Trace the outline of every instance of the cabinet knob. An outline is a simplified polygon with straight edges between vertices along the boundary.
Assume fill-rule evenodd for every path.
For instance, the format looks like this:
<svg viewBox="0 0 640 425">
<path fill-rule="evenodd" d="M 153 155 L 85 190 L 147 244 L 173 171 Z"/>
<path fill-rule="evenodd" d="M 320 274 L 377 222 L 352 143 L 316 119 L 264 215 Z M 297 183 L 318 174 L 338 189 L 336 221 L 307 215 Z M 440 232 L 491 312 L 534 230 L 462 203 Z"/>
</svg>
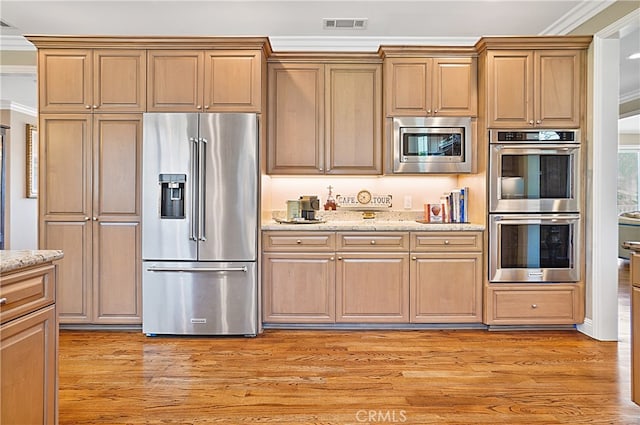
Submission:
<svg viewBox="0 0 640 425">
<path fill-rule="evenodd" d="M 449 243 L 449 240 L 445 240 L 444 243 L 445 245 L 449 245 L 450 241 Z"/>
<path fill-rule="evenodd" d="M 93 105 L 92 108 L 94 109 L 98 109 L 98 105 Z"/>
<path fill-rule="evenodd" d="M 437 114 L 438 112 L 437 108 L 435 111 L 434 109 L 434 114 Z"/>
<path fill-rule="evenodd" d="M 531 308 L 536 309 L 538 307 L 537 304 L 533 304 L 532 303 Z"/>
<path fill-rule="evenodd" d="M 336 258 L 332 256 L 331 258 L 330 256 L 330 261 L 334 261 L 335 259 Z"/>
<path fill-rule="evenodd" d="M 88 221 L 91 219 L 87 216 L 85 216 L 84 219 L 84 221 Z"/>
<path fill-rule="evenodd" d="M 533 119 L 532 121 L 531 119 L 529 122 L 529 125 L 533 125 L 534 123 Z"/>
<path fill-rule="evenodd" d="M 319 167 L 319 171 L 323 171 L 323 168 L 321 167 Z"/>
<path fill-rule="evenodd" d="M 3 305 L 7 303 L 8 299 L 5 297 L 1 298 L 0 299 L 0 305 Z"/>
<path fill-rule="evenodd" d="M 198 109 L 202 109 L 202 106 L 201 105 L 197 105 L 196 108 Z"/>
<path fill-rule="evenodd" d="M 210 106 L 209 105 L 205 105 L 204 109 L 209 109 Z"/>
<path fill-rule="evenodd" d="M 427 112 L 429 114 L 431 114 L 431 109 L 428 109 Z"/>
<path fill-rule="evenodd" d="M 91 105 L 85 105 L 85 109 L 91 109 Z"/>
<path fill-rule="evenodd" d="M 537 120 L 536 122 L 537 124 L 541 124 L 541 120 Z"/>
<path fill-rule="evenodd" d="M 371 240 L 370 244 L 371 242 L 371 245 L 375 245 L 376 243 L 376 241 L 375 240 Z"/>
<path fill-rule="evenodd" d="M 413 255 L 412 260 L 416 261 L 417 259 L 418 258 L 414 256 Z"/>
<path fill-rule="evenodd" d="M 343 259 L 340 255 L 338 258 L 339 262 L 340 261 Z"/>
<path fill-rule="evenodd" d="M 298 239 L 297 241 L 296 239 L 296 244 L 301 244 L 302 242 L 302 241 Z"/>
<path fill-rule="evenodd" d="M 98 218 L 97 217 L 93 217 L 92 220 L 94 221 L 98 221 Z"/>
</svg>

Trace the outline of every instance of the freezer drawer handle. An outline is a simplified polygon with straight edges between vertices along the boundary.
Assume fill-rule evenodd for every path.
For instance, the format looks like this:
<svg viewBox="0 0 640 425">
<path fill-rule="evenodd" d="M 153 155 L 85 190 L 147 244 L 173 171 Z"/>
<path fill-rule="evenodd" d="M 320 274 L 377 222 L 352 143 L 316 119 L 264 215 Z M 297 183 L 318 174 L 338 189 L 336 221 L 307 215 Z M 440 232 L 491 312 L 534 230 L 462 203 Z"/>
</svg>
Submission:
<svg viewBox="0 0 640 425">
<path fill-rule="evenodd" d="M 147 271 L 158 272 L 247 272 L 247 266 L 241 267 L 217 268 L 196 268 L 174 267 L 151 267 L 147 268 Z"/>
</svg>

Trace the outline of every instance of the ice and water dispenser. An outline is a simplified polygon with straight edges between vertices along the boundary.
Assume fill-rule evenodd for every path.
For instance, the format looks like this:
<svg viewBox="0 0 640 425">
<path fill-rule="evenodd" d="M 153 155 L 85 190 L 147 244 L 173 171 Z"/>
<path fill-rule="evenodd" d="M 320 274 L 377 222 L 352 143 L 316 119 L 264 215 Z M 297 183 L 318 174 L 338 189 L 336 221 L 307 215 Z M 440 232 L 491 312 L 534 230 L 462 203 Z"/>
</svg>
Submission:
<svg viewBox="0 0 640 425">
<path fill-rule="evenodd" d="M 186 174 L 159 174 L 159 184 L 161 188 L 160 219 L 185 219 L 185 201 L 184 197 L 185 193 Z"/>
</svg>

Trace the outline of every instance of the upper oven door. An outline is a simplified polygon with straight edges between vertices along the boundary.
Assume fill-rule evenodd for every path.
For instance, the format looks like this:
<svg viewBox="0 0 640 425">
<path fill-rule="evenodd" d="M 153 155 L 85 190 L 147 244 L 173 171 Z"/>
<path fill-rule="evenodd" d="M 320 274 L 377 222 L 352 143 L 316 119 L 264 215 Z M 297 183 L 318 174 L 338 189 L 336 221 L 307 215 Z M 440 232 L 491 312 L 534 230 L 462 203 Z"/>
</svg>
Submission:
<svg viewBox="0 0 640 425">
<path fill-rule="evenodd" d="M 580 178 L 579 174 L 580 154 L 580 145 L 572 144 L 490 144 L 490 163 L 489 206 L 490 212 L 580 212 Z"/>
</svg>

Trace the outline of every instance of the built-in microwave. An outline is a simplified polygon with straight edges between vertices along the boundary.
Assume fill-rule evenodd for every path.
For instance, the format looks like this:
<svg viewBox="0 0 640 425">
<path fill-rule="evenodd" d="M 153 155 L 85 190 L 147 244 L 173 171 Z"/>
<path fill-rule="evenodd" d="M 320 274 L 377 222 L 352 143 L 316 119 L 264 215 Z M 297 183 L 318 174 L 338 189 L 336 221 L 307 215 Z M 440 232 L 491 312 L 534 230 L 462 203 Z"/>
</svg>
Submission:
<svg viewBox="0 0 640 425">
<path fill-rule="evenodd" d="M 472 152 L 473 140 L 471 124 L 471 118 L 467 117 L 395 117 L 393 121 L 393 173 L 470 173 L 472 169 Z"/>
</svg>

